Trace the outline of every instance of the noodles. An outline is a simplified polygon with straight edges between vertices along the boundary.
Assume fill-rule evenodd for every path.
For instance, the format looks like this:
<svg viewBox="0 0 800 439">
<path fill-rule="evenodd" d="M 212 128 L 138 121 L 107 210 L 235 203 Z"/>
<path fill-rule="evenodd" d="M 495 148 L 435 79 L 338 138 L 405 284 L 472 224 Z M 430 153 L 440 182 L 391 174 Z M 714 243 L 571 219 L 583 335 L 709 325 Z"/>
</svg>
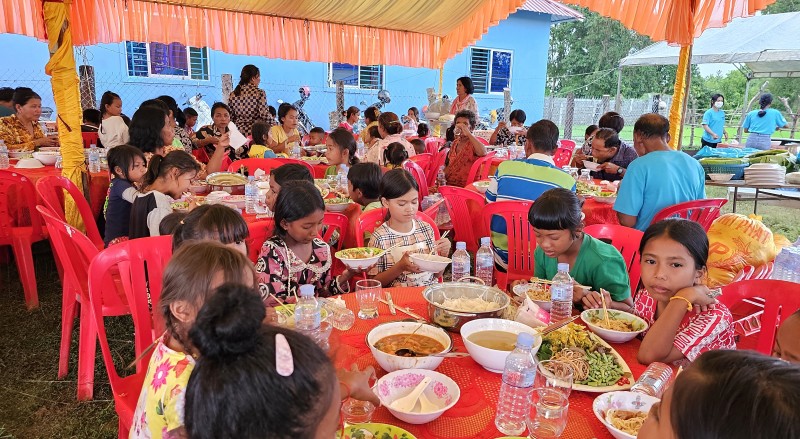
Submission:
<svg viewBox="0 0 800 439">
<path fill-rule="evenodd" d="M 588 378 L 590 366 L 586 358 L 586 353 L 582 349 L 576 348 L 565 348 L 551 357 L 551 360 L 559 361 L 567 364 L 572 368 L 573 374 L 573 380 L 577 382 L 582 381 Z M 548 363 L 548 370 L 554 373 L 558 374 L 558 372 L 552 367 L 558 364 Z"/>
<path fill-rule="evenodd" d="M 606 419 L 611 425 L 625 433 L 636 436 L 641 428 L 647 416 L 647 413 L 641 411 L 623 410 L 611 409 L 606 412 Z"/>
<path fill-rule="evenodd" d="M 497 310 L 500 307 L 498 303 L 492 301 L 488 301 L 480 297 L 470 298 L 461 297 L 457 299 L 446 298 L 441 304 L 442 307 L 461 312 L 485 312 Z"/>
<path fill-rule="evenodd" d="M 547 285 L 540 283 L 531 283 L 527 288 L 526 293 L 532 300 L 543 301 L 551 301 L 551 294 Z"/>
<path fill-rule="evenodd" d="M 336 257 L 340 259 L 365 259 L 370 258 L 376 256 L 382 252 L 382 250 L 376 248 L 364 247 L 359 247 L 355 248 L 341 250 L 336 253 Z"/>
<path fill-rule="evenodd" d="M 590 316 L 590 320 L 591 324 L 599 327 L 605 329 L 622 332 L 635 332 L 640 330 L 642 328 L 638 328 L 637 322 L 628 320 L 622 318 L 616 313 L 612 312 L 608 312 L 608 322 L 607 322 L 603 313 L 598 311 L 594 313 Z"/>
</svg>

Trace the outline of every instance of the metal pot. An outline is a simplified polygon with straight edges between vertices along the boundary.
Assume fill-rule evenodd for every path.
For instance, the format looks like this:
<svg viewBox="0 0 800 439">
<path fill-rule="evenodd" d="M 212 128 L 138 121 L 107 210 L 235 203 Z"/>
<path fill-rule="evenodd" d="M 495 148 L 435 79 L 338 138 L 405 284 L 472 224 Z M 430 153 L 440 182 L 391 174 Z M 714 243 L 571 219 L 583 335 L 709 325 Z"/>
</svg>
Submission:
<svg viewBox="0 0 800 439">
<path fill-rule="evenodd" d="M 247 182 L 247 178 L 241 175 L 241 174 L 229 172 L 218 172 L 210 174 L 206 178 L 206 182 L 210 188 L 210 191 L 224 191 L 234 195 L 245 195 L 245 186 Z M 219 177 L 227 178 L 225 180 L 236 179 L 243 181 L 239 184 L 228 181 L 224 183 L 216 183 L 215 180 L 219 179 Z"/>
<path fill-rule="evenodd" d="M 464 324 L 475 319 L 488 318 L 500 318 L 510 303 L 510 298 L 506 293 L 496 288 L 479 284 L 458 281 L 436 284 L 425 288 L 422 295 L 428 303 L 428 315 L 432 322 L 451 332 L 458 332 Z M 447 308 L 442 305 L 446 297 L 451 299 L 460 298 L 482 298 L 497 304 L 497 308 L 490 311 L 480 312 L 468 312 Z"/>
</svg>

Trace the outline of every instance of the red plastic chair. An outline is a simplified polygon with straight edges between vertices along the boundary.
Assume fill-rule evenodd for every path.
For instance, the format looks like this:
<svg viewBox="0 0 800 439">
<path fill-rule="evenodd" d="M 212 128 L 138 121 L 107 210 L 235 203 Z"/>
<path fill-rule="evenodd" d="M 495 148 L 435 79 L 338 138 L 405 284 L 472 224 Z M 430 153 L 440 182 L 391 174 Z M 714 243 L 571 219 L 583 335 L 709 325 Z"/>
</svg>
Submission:
<svg viewBox="0 0 800 439">
<path fill-rule="evenodd" d="M 356 235 L 356 242 L 358 247 L 362 247 L 365 245 L 364 240 L 364 236 L 365 232 L 373 233 L 376 228 L 383 224 L 388 210 L 380 207 L 361 214 L 358 218 L 355 231 Z M 439 231 L 435 221 L 423 212 L 417 212 L 415 218 L 419 221 L 427 222 L 434 229 L 434 236 L 437 241 L 440 237 Z"/>
<path fill-rule="evenodd" d="M 576 142 L 572 140 L 568 139 L 560 139 L 559 142 L 559 147 L 573 152 L 576 147 Z"/>
<path fill-rule="evenodd" d="M 45 206 L 49 208 L 59 219 L 66 222 L 64 203 L 63 204 L 65 190 L 73 200 L 78 210 L 84 224 L 86 231 L 86 235 L 96 247 L 99 251 L 104 248 L 104 243 L 99 231 L 93 215 L 91 207 L 81 190 L 72 181 L 65 177 L 61 176 L 47 176 L 38 180 L 36 184 L 36 188 Z"/>
<path fill-rule="evenodd" d="M 742 268 L 742 270 L 732 279 L 731 283 L 740 281 L 745 280 L 750 280 L 753 276 L 755 269 L 755 267 L 751 265 L 747 265 Z"/>
<path fill-rule="evenodd" d="M 27 309 L 31 310 L 39 307 L 35 268 L 33 261 L 31 247 L 33 243 L 47 239 L 46 228 L 42 222 L 41 217 L 35 209 L 36 203 L 36 197 L 34 187 L 30 180 L 25 176 L 12 171 L 0 170 L 0 246 L 11 245 L 22 285 Z"/>
<path fill-rule="evenodd" d="M 560 147 L 558 147 L 553 157 L 554 165 L 559 169 L 564 166 L 570 164 L 572 158 L 574 146 L 573 149 L 571 149 Z"/>
<path fill-rule="evenodd" d="M 98 145 L 99 133 L 97 132 L 81 132 L 83 144 L 84 149 L 87 149 L 91 147 L 91 145 Z"/>
<path fill-rule="evenodd" d="M 445 148 L 434 155 L 430 165 L 430 172 L 428 175 L 428 186 L 432 187 L 436 186 L 437 182 L 437 178 L 439 169 L 444 166 L 447 155 L 449 152 L 449 148 Z"/>
<path fill-rule="evenodd" d="M 422 204 L 423 198 L 429 195 L 429 191 L 427 181 L 427 177 L 423 168 L 413 161 L 409 160 L 403 161 L 403 168 L 407 170 L 414 178 L 417 182 L 419 188 L 418 193 L 420 207 Z"/>
<path fill-rule="evenodd" d="M 767 355 L 771 354 L 777 330 L 782 321 L 800 308 L 800 284 L 785 281 L 761 279 L 763 280 L 750 280 L 733 283 L 723 287 L 723 294 L 717 299 L 730 309 L 738 303 L 749 299 L 758 298 L 765 300 L 764 310 L 755 316 L 755 322 L 752 318 L 746 321 L 740 320 L 735 322 L 735 326 L 743 325 L 746 326 L 745 331 L 752 333 L 759 332 L 756 348 L 758 352 Z"/>
<path fill-rule="evenodd" d="M 601 224 L 596 224 L 584 227 L 584 232 L 593 237 L 607 242 L 616 248 L 622 256 L 627 266 L 630 281 L 631 291 L 631 297 L 635 297 L 641 277 L 641 270 L 639 250 L 640 243 L 644 232 L 619 225 Z"/>
<path fill-rule="evenodd" d="M 425 138 L 426 152 L 435 155 L 439 150 L 446 142 L 446 139 L 437 137 L 430 137 L 426 139 Z"/>
<path fill-rule="evenodd" d="M 426 177 L 429 177 L 431 170 L 430 168 L 434 158 L 434 155 L 429 153 L 421 153 L 423 154 L 418 154 L 409 158 L 409 160 L 413 161 L 422 168 L 425 173 Z"/>
<path fill-rule="evenodd" d="M 274 228 L 274 220 L 268 218 L 267 220 L 250 223 L 248 225 L 249 231 L 249 235 L 247 239 L 248 257 L 253 263 L 257 263 L 258 256 L 265 241 L 272 235 Z"/>
<path fill-rule="evenodd" d="M 324 215 L 323 224 L 327 226 L 324 230 L 325 232 L 319 237 L 329 245 L 335 232 L 338 231 L 339 235 L 338 239 L 335 245 L 330 247 L 332 255 L 344 248 L 344 244 L 348 238 L 349 220 L 347 216 L 341 213 L 327 212 Z M 344 271 L 344 264 L 334 257 L 331 272 L 334 277 Z"/>
<path fill-rule="evenodd" d="M 491 230 L 491 222 L 494 215 L 502 217 L 505 221 L 508 239 L 508 264 L 506 273 L 495 270 L 495 277 L 498 288 L 505 290 L 509 282 L 518 279 L 528 279 L 534 274 L 534 253 L 536 242 L 533 229 L 528 220 L 528 212 L 533 203 L 525 201 L 499 201 L 487 204 L 482 211 L 482 216 L 485 230 Z"/>
<path fill-rule="evenodd" d="M 495 155 L 495 152 L 489 152 L 484 156 L 479 158 L 475 161 L 470 169 L 465 187 L 472 184 L 475 181 L 488 179 L 488 175 L 492 165 L 492 161 Z"/>
<path fill-rule="evenodd" d="M 471 253 L 477 252 L 479 245 L 479 237 L 488 236 L 483 226 L 482 221 L 475 221 L 476 217 L 475 213 L 480 211 L 486 204 L 484 196 L 476 192 L 467 189 L 454 186 L 443 186 L 439 188 L 439 193 L 444 197 L 455 235 L 455 240 L 466 242 L 467 250 Z"/>
<path fill-rule="evenodd" d="M 145 376 L 150 354 L 141 355 L 163 331 L 164 326 L 160 319 L 153 319 L 149 308 L 157 309 L 162 289 L 162 274 L 171 255 L 171 236 L 167 235 L 130 240 L 108 248 L 96 256 L 89 267 L 89 299 L 100 344 L 103 361 L 107 371 L 118 416 L 118 434 L 120 438 L 127 438 L 133 421 L 133 417 Z M 134 334 L 135 358 L 138 358 L 136 373 L 123 377 L 117 371 L 107 337 L 103 317 L 105 308 L 126 306 L 132 303 L 131 310 L 135 326 Z M 121 298 L 116 284 L 121 284 L 124 294 Z M 116 279 L 108 273 L 120 273 Z"/>
<path fill-rule="evenodd" d="M 680 203 L 664 208 L 655 215 L 651 223 L 654 224 L 665 219 L 675 217 L 687 219 L 699 223 L 705 231 L 708 231 L 711 225 L 721 214 L 721 207 L 727 203 L 728 199 L 705 199 L 701 200 L 697 200 Z"/>
<path fill-rule="evenodd" d="M 293 163 L 303 165 L 308 169 L 312 176 L 314 175 L 314 168 L 308 163 L 304 161 L 290 158 L 249 158 L 233 161 L 228 167 L 228 172 L 238 172 L 242 165 L 243 166 L 247 167 L 250 175 L 253 175 L 256 169 L 261 169 L 267 173 L 270 173 L 272 169 L 279 167 L 285 164 Z"/>
<path fill-rule="evenodd" d="M 488 140 L 481 137 L 477 137 L 478 141 L 484 145 L 484 146 L 488 146 L 489 145 L 489 141 Z"/>
<path fill-rule="evenodd" d="M 769 279 L 771 275 L 774 268 L 774 262 L 770 262 L 760 266 L 755 269 L 752 278 L 755 279 Z"/>
</svg>

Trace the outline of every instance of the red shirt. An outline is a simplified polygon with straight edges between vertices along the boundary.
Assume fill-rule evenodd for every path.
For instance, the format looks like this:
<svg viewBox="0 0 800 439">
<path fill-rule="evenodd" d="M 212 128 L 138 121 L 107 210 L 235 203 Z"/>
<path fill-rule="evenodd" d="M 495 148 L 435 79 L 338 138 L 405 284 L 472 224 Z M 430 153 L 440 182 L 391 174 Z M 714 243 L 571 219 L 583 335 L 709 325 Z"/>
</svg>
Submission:
<svg viewBox="0 0 800 439">
<path fill-rule="evenodd" d="M 736 349 L 732 316 L 727 307 L 718 302 L 714 309 L 698 313 L 694 311 L 687 313 L 680 324 L 673 345 L 687 357 L 673 363 L 676 365 L 687 365 L 704 352 L 717 349 Z M 654 324 L 657 301 L 650 296 L 646 289 L 641 289 L 635 299 L 634 307 L 636 315 L 647 321 L 649 325 Z M 646 335 L 645 331 L 642 335 Z"/>
<path fill-rule="evenodd" d="M 457 136 L 455 140 L 451 143 L 450 150 L 448 154 L 448 162 L 445 168 L 445 177 L 448 185 L 460 187 L 464 187 L 467 181 L 471 167 L 478 158 L 474 151 L 474 147 L 468 137 Z"/>
</svg>

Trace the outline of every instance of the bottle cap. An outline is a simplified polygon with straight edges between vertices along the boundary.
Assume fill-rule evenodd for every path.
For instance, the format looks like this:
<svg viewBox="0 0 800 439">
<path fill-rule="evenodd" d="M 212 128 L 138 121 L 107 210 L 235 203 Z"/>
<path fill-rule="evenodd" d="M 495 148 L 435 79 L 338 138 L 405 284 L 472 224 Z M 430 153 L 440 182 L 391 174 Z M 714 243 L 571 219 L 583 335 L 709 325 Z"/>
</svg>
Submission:
<svg viewBox="0 0 800 439">
<path fill-rule="evenodd" d="M 248 176 L 248 180 L 249 182 L 253 182 L 255 178 L 255 176 Z"/>
<path fill-rule="evenodd" d="M 459 250 L 466 250 L 466 243 L 461 241 L 456 243 L 456 249 Z"/>
<path fill-rule="evenodd" d="M 530 334 L 523 332 L 518 335 L 516 346 L 520 348 L 530 349 L 533 345 L 536 339 Z"/>
<path fill-rule="evenodd" d="M 557 268 L 558 272 L 559 271 L 569 272 L 569 264 L 567 263 L 558 263 Z"/>
<path fill-rule="evenodd" d="M 300 296 L 303 297 L 313 297 L 315 293 L 315 289 L 314 285 L 308 284 L 304 285 L 301 285 L 299 289 L 300 291 Z"/>
<path fill-rule="evenodd" d="M 490 237 L 482 237 L 480 241 L 482 247 L 483 246 L 488 246 L 491 244 L 491 240 Z"/>
</svg>

